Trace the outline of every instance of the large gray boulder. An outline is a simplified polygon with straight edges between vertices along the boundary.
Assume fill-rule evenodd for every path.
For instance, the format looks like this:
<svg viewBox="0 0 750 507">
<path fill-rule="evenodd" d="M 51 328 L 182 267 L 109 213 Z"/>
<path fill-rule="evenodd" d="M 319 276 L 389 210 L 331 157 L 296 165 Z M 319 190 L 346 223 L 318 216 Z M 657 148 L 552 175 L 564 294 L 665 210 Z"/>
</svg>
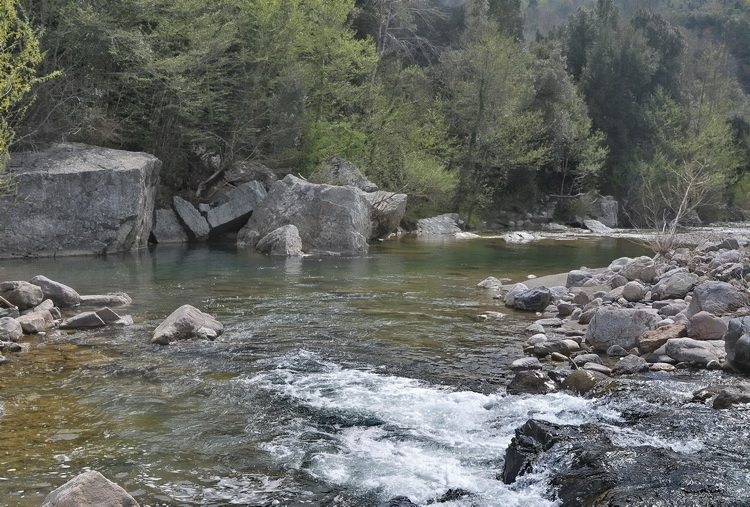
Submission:
<svg viewBox="0 0 750 507">
<path fill-rule="evenodd" d="M 657 275 L 657 271 L 658 269 L 653 259 L 646 256 L 640 256 L 629 261 L 619 270 L 619 274 L 630 280 L 628 281 L 639 280 L 648 283 L 653 282 Z"/>
<path fill-rule="evenodd" d="M 393 232 L 397 231 L 401 221 L 406 211 L 407 205 L 407 195 L 403 194 L 381 191 L 366 193 L 365 196 L 372 206 L 372 211 L 371 216 L 372 224 L 371 239 L 382 238 Z"/>
<path fill-rule="evenodd" d="M 589 215 L 594 219 L 601 223 L 608 228 L 616 228 L 618 224 L 619 203 L 611 196 L 598 196 L 593 203 L 593 209 Z"/>
<path fill-rule="evenodd" d="M 183 243 L 188 241 L 188 236 L 174 211 L 171 209 L 159 209 L 155 211 L 154 225 L 152 230 L 152 234 L 157 244 L 172 243 Z"/>
<path fill-rule="evenodd" d="M 622 291 L 622 297 L 630 302 L 637 302 L 645 298 L 647 290 L 640 282 L 636 281 L 630 281 L 623 286 Z"/>
<path fill-rule="evenodd" d="M 374 192 L 378 190 L 378 186 L 368 180 L 354 164 L 346 160 L 339 157 L 333 157 L 325 163 L 311 175 L 310 180 L 312 182 L 340 186 L 352 186 L 360 189 L 366 192 Z"/>
<path fill-rule="evenodd" d="M 191 339 L 203 339 L 214 340 L 223 333 L 223 325 L 210 315 L 201 311 L 190 305 L 183 305 L 176 310 L 165 319 L 155 330 L 151 342 L 155 344 L 166 345 L 173 341 Z"/>
<path fill-rule="evenodd" d="M 462 223 L 457 213 L 449 213 L 418 220 L 417 225 L 417 235 L 436 235 L 455 234 L 461 232 L 461 225 Z"/>
<path fill-rule="evenodd" d="M 41 507 L 81 507 L 85 506 L 128 507 L 140 507 L 135 499 L 120 486 L 110 481 L 100 473 L 96 471 L 89 471 L 77 476 L 53 491 L 45 499 Z"/>
<path fill-rule="evenodd" d="M 30 280 L 30 283 L 41 288 L 44 298 L 51 300 L 58 308 L 66 308 L 79 305 L 81 301 L 80 295 L 75 290 L 68 286 L 58 282 L 49 279 L 42 275 L 37 275 Z"/>
<path fill-rule="evenodd" d="M 604 352 L 615 344 L 626 350 L 634 348 L 637 344 L 637 338 L 646 331 L 653 328 L 660 319 L 654 310 L 635 309 L 601 308 L 594 315 L 589 325 L 586 336 L 586 341 L 597 351 Z"/>
<path fill-rule="evenodd" d="M 735 311 L 746 303 L 746 298 L 732 285 L 726 282 L 714 281 L 707 281 L 696 286 L 693 291 L 693 297 L 686 311 L 688 318 L 701 311 L 706 311 L 713 314 L 718 315 Z"/>
<path fill-rule="evenodd" d="M 732 367 L 746 374 L 750 374 L 750 317 L 744 317 L 731 319 L 728 324 L 728 329 L 723 338 L 725 342 L 726 359 Z"/>
<path fill-rule="evenodd" d="M 221 233 L 238 230 L 244 226 L 255 208 L 266 197 L 266 190 L 260 181 L 251 181 L 234 188 L 222 196 L 218 206 L 213 207 L 207 212 L 206 217 L 211 234 Z"/>
<path fill-rule="evenodd" d="M 21 311 L 38 306 L 44 299 L 44 294 L 42 290 L 39 286 L 23 281 L 8 281 L 0 283 L 0 296 L 16 307 Z"/>
<path fill-rule="evenodd" d="M 683 299 L 699 280 L 699 277 L 693 273 L 685 271 L 679 271 L 667 276 L 663 276 L 652 288 L 652 300 L 677 299 Z"/>
<path fill-rule="evenodd" d="M 299 256 L 303 254 L 302 247 L 302 242 L 297 227 L 290 224 L 279 228 L 272 231 L 259 240 L 255 248 L 260 252 L 268 255 L 291 256 Z"/>
<path fill-rule="evenodd" d="M 152 227 L 154 201 L 159 179 L 160 161 L 151 155 L 76 144 L 58 144 L 42 151 L 15 153 L 8 165 L 16 185 L 14 194 L 0 198 L 0 238 L 0 257 L 98 254 L 132 250 L 146 247 Z"/>
<path fill-rule="evenodd" d="M 207 238 L 210 232 L 210 228 L 207 221 L 191 203 L 178 196 L 173 196 L 173 208 L 179 220 L 185 228 L 190 239 L 199 241 Z"/>
<path fill-rule="evenodd" d="M 269 232 L 286 225 L 295 225 L 298 229 L 304 251 L 310 253 L 357 255 L 366 253 L 371 232 L 371 206 L 361 191 L 351 187 L 313 184 L 289 174 L 273 185 L 266 198 L 255 210 L 247 224 L 239 233 L 237 242 L 239 246 L 255 247 L 258 241 Z"/>
</svg>

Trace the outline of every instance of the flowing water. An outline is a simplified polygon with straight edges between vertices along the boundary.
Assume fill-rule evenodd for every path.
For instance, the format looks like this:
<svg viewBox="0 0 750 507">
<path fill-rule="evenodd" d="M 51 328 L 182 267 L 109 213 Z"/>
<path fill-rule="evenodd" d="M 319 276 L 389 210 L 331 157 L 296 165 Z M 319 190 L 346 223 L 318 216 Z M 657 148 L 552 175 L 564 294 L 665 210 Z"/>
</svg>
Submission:
<svg viewBox="0 0 750 507">
<path fill-rule="evenodd" d="M 565 395 L 510 397 L 503 393 L 510 376 L 507 364 L 521 355 L 521 344 L 533 315 L 510 312 L 475 284 L 490 275 L 521 280 L 529 274 L 544 275 L 578 268 L 606 266 L 613 258 L 643 254 L 639 247 L 622 241 L 549 241 L 515 246 L 496 239 L 431 242 L 403 239 L 372 246 L 369 256 L 353 258 L 270 258 L 224 246 L 165 247 L 125 256 L 8 261 L 0 266 L 0 280 L 26 280 L 39 273 L 76 288 L 81 294 L 126 291 L 135 302 L 121 312 L 133 315 L 136 325 L 124 329 L 64 334 L 27 340 L 30 351 L 13 355 L 0 369 L 0 505 L 38 506 L 49 491 L 82 471 L 96 469 L 127 489 L 143 505 L 289 505 L 371 506 L 401 494 L 420 504 L 495 506 L 541 506 L 557 504 L 541 470 L 508 487 L 496 478 L 514 429 L 531 417 L 572 425 L 594 423 L 610 428 L 625 445 L 656 443 L 685 452 L 696 452 L 705 444 L 699 439 L 650 435 L 621 429 L 622 406 Z M 148 344 L 151 332 L 172 310 L 189 302 L 225 323 L 225 334 L 214 342 L 182 342 L 163 347 Z M 675 382 L 664 388 L 669 403 L 683 403 L 697 385 Z M 483 322 L 475 317 L 488 310 L 507 312 L 505 319 Z M 450 490 L 472 493 L 445 496 Z"/>
</svg>

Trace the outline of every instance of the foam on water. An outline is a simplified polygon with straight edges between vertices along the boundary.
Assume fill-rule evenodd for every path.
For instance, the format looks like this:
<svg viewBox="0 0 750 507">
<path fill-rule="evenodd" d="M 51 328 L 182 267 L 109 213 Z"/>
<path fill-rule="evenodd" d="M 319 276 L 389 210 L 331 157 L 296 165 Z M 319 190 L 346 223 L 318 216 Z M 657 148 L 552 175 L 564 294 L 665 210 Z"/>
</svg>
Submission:
<svg viewBox="0 0 750 507">
<path fill-rule="evenodd" d="M 404 494 L 419 503 L 433 501 L 452 489 L 461 489 L 475 494 L 466 500 L 472 505 L 555 505 L 541 477 L 524 479 L 522 487 L 505 485 L 495 477 L 502 469 L 502 460 L 516 428 L 531 417 L 561 424 L 580 424 L 596 421 L 615 421 L 619 417 L 610 409 L 598 406 L 590 400 L 559 394 L 543 396 L 512 396 L 488 395 L 465 391 L 459 392 L 407 378 L 382 374 L 374 370 L 353 369 L 317 360 L 314 354 L 303 352 L 286 358 L 276 369 L 238 380 L 246 389 L 266 392 L 282 403 L 293 407 L 294 414 L 265 446 L 268 453 L 287 463 L 293 463 L 312 478 L 344 491 L 355 498 L 381 500 Z M 459 499 L 449 505 L 463 505 Z"/>
</svg>

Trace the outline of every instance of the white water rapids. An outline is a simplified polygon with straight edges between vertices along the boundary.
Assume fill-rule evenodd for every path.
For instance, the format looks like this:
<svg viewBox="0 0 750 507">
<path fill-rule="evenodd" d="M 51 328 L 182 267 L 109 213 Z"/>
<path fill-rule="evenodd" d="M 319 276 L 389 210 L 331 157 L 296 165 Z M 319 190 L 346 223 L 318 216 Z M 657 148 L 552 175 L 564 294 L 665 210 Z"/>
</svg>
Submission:
<svg viewBox="0 0 750 507">
<path fill-rule="evenodd" d="M 283 429 L 263 447 L 285 466 L 298 469 L 321 481 L 341 488 L 354 498 L 382 501 L 402 494 L 419 504 L 434 502 L 451 489 L 460 489 L 470 493 L 466 498 L 442 503 L 446 505 L 504 506 L 555 505 L 541 475 L 527 477 L 517 485 L 507 486 L 495 477 L 501 470 L 504 453 L 514 434 L 514 430 L 532 417 L 555 423 L 577 425 L 590 422 L 618 421 L 618 414 L 589 400 L 564 394 L 529 396 L 486 395 L 473 392 L 459 392 L 407 378 L 354 369 L 346 369 L 332 363 L 317 360 L 314 354 L 304 351 L 286 357 L 276 369 L 236 380 L 247 390 L 264 392 L 294 415 L 284 422 Z"/>
</svg>

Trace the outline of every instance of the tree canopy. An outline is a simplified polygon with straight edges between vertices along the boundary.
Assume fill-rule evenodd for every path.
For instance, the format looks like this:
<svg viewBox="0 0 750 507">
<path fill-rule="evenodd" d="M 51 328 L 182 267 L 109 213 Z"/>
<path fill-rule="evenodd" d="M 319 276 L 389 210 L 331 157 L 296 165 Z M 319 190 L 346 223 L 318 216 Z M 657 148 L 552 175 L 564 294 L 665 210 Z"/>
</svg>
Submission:
<svg viewBox="0 0 750 507">
<path fill-rule="evenodd" d="M 665 0 L 644 11 L 636 0 L 580 0 L 572 1 L 468 0 L 462 3 L 414 0 L 0 0 L 9 15 L 2 18 L 2 103 L 0 150 L 6 150 L 13 139 L 35 144 L 67 140 L 154 153 L 164 161 L 164 182 L 174 191 L 193 188 L 212 171 L 239 161 L 257 160 L 280 172 L 308 173 L 332 155 L 348 158 L 385 189 L 410 191 L 424 203 L 424 212 L 459 211 L 481 218 L 508 206 L 532 207 L 541 195 L 598 191 L 629 199 L 634 183 L 652 184 L 677 167 L 686 145 L 699 145 L 713 138 L 711 173 L 722 173 L 714 188 L 725 202 L 744 203 L 732 186 L 750 184 L 747 155 L 750 148 L 750 51 L 750 10 L 742 1 L 716 2 Z M 62 74 L 50 81 L 36 77 L 58 71 Z M 29 92 L 35 92 L 39 100 L 28 106 Z M 670 128 L 662 122 L 680 123 L 680 128 Z"/>
</svg>

